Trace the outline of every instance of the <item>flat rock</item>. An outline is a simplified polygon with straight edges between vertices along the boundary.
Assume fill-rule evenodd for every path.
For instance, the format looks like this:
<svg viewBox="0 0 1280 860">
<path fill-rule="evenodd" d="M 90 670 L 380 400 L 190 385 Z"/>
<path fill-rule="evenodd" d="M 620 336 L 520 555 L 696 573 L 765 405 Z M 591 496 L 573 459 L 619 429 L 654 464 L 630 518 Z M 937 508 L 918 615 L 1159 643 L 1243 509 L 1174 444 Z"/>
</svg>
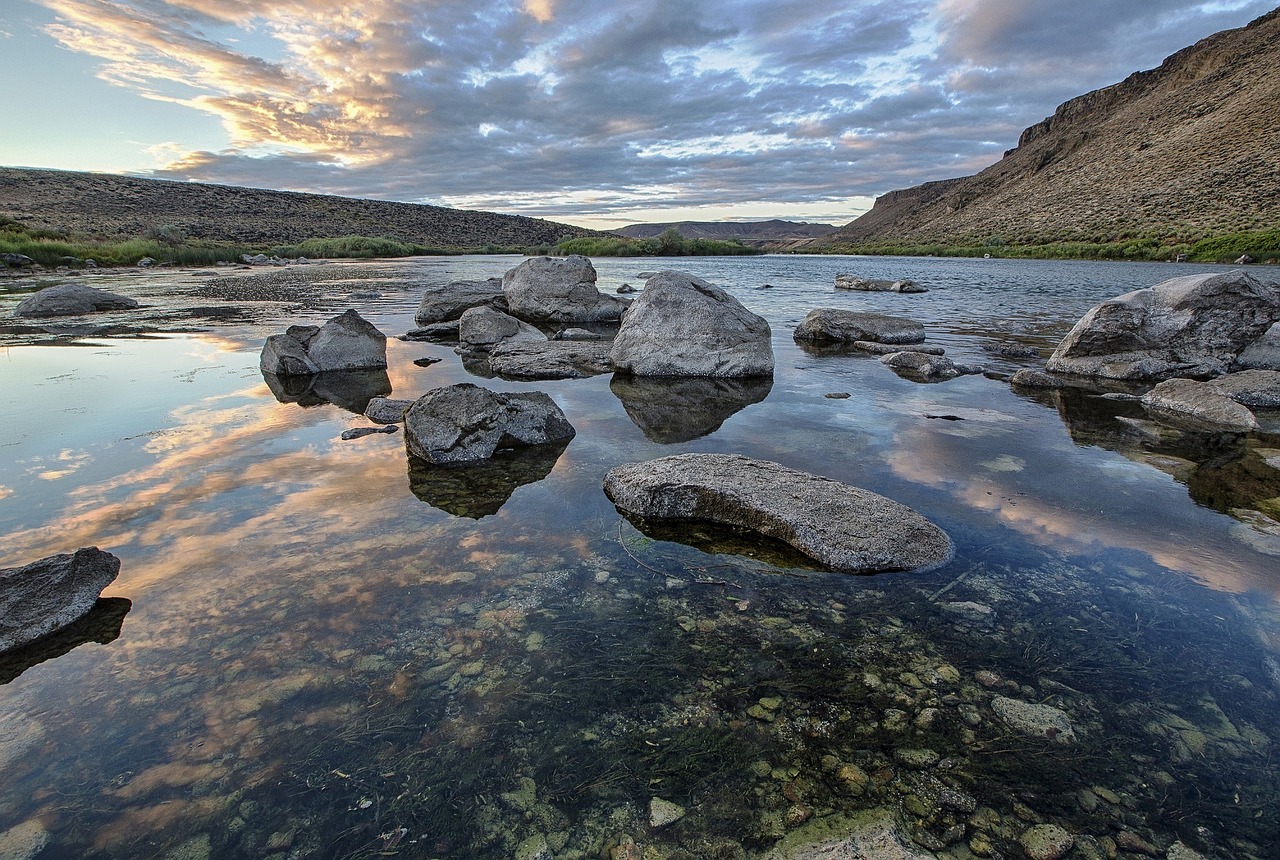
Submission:
<svg viewBox="0 0 1280 860">
<path fill-rule="evenodd" d="M 596 285 L 597 275 L 591 263 L 585 256 L 574 255 L 566 258 L 539 257 L 527 260 L 506 273 L 502 280 L 502 287 L 512 315 L 529 322 L 594 322 L 617 321 L 630 304 L 628 300 L 600 293 Z"/>
<path fill-rule="evenodd" d="M 863 278 L 849 274 L 836 274 L 834 283 L 835 289 L 842 290 L 908 293 L 922 293 L 929 292 L 926 288 L 908 279 L 877 279 Z"/>
<path fill-rule="evenodd" d="M 367 436 L 381 434 L 392 434 L 398 432 L 399 428 L 394 424 L 389 424 L 385 426 L 375 427 L 360 427 L 347 429 L 340 434 L 340 438 L 345 441 L 350 441 L 359 439 Z"/>
<path fill-rule="evenodd" d="M 1176 378 L 1163 381 L 1142 397 L 1142 404 L 1153 418 L 1186 429 L 1211 431 L 1249 432 L 1258 428 L 1257 419 L 1249 408 L 1234 400 L 1214 384 L 1188 379 Z"/>
<path fill-rule="evenodd" d="M 1280 317 L 1280 291 L 1247 273 L 1236 271 L 1180 277 L 1114 298 L 1093 307 L 1064 338 L 1048 361 L 1049 371 L 1111 379 L 1157 381 L 1177 376 L 1202 378 L 1220 375 L 1238 367 L 1240 359 L 1252 347 L 1262 367 L 1269 349 L 1265 340 Z"/>
<path fill-rule="evenodd" d="M 93 608 L 102 590 L 117 578 L 121 560 L 109 553 L 90 546 L 74 553 L 54 555 L 21 567 L 0 569 L 0 653 L 23 645 L 71 624 L 86 615 Z"/>
<path fill-rule="evenodd" d="M 1031 368 L 1024 368 L 1014 373 L 1010 379 L 1010 383 L 1015 387 L 1049 389 L 1059 389 L 1065 387 L 1065 383 L 1058 377 L 1045 371 Z"/>
<path fill-rule="evenodd" d="M 89 314 L 98 312 L 133 309 L 139 307 L 139 303 L 133 299 L 80 284 L 69 283 L 43 288 L 19 302 L 14 309 L 14 316 L 25 318 L 40 318 Z"/>
<path fill-rule="evenodd" d="M 969 365 L 957 364 L 947 358 L 916 351 L 901 351 L 887 354 L 880 359 L 882 363 L 912 378 L 929 382 L 943 381 L 966 375 L 981 373 L 983 368 Z"/>
<path fill-rule="evenodd" d="M 30 860 L 38 855 L 47 844 L 50 835 L 38 819 L 31 819 L 0 833 L 0 860 Z"/>
<path fill-rule="evenodd" d="M 652 797 L 649 805 L 650 817 L 650 826 L 656 830 L 670 825 L 684 817 L 686 813 L 685 808 L 673 802 L 657 797 Z"/>
<path fill-rule="evenodd" d="M 751 312 L 727 292 L 687 273 L 670 270 L 657 273 L 646 282 L 645 289 L 626 313 L 610 354 L 616 370 L 637 376 L 660 377 L 771 377 L 774 365 L 769 322 Z"/>
<path fill-rule="evenodd" d="M 925 332 L 922 324 L 910 319 L 880 314 L 827 308 L 810 311 L 792 334 L 796 340 L 818 342 L 845 342 L 866 341 L 885 344 L 910 344 L 924 342 Z"/>
<path fill-rule="evenodd" d="M 490 307 L 504 311 L 508 309 L 501 279 L 491 278 L 482 280 L 455 281 L 443 286 L 429 288 L 425 291 L 415 315 L 415 320 L 421 327 L 459 319 L 466 310 L 477 307 Z"/>
<path fill-rule="evenodd" d="M 889 344 L 870 341 L 853 341 L 848 345 L 857 350 L 881 356 L 902 351 L 901 344 Z M 940 347 L 914 346 L 912 351 L 940 357 L 945 354 L 945 349 Z"/>
<path fill-rule="evenodd" d="M 913 845 L 911 839 L 903 833 L 902 826 L 892 811 L 885 808 L 874 808 L 859 812 L 852 816 L 835 815 L 816 818 L 789 833 L 763 856 L 764 860 L 935 860 L 935 855 Z"/>
<path fill-rule="evenodd" d="M 426 341 L 431 342 L 457 339 L 459 334 L 459 324 L 457 320 L 448 321 L 428 324 L 408 331 L 400 339 L 408 341 Z"/>
<path fill-rule="evenodd" d="M 547 341 L 547 337 L 539 329 L 514 317 L 489 307 L 479 307 L 466 310 L 459 319 L 459 341 L 462 348 L 476 350 L 489 350 L 502 343 L 541 343 Z"/>
<path fill-rule="evenodd" d="M 583 378 L 608 372 L 612 367 L 609 356 L 611 344 L 605 341 L 546 341 L 540 342 L 523 342 L 503 341 L 490 352 L 488 359 L 490 369 L 495 375 L 512 379 L 562 379 Z"/>
<path fill-rule="evenodd" d="M 1253 408 L 1280 408 L 1280 371 L 1253 369 L 1228 374 L 1212 380 L 1209 384 L 1216 390 L 1245 406 Z"/>
<path fill-rule="evenodd" d="M 405 399 L 395 399 L 379 396 L 370 399 L 364 411 L 364 416 L 375 423 L 387 425 L 400 423 L 404 418 L 405 413 L 414 401 Z"/>
<path fill-rule="evenodd" d="M 1022 734 L 1049 739 L 1062 744 L 1073 742 L 1076 738 L 1069 716 L 1063 710 L 1047 705 L 1030 703 L 997 695 L 992 701 L 992 707 L 996 714 L 1006 725 Z"/>
<path fill-rule="evenodd" d="M 785 542 L 830 569 L 857 573 L 928 568 L 949 560 L 953 548 L 947 535 L 914 510 L 876 494 L 832 480 L 735 454 L 686 454 L 615 467 L 605 476 L 604 491 L 619 509 L 634 516 L 660 520 L 707 520 L 748 529 Z"/>
<path fill-rule="evenodd" d="M 471 462 L 488 459 L 501 450 L 567 441 L 576 434 L 559 407 L 543 392 L 498 393 L 466 382 L 432 390 L 417 400 L 405 414 L 406 446 L 409 454 L 427 462 L 437 464 Z"/>
</svg>

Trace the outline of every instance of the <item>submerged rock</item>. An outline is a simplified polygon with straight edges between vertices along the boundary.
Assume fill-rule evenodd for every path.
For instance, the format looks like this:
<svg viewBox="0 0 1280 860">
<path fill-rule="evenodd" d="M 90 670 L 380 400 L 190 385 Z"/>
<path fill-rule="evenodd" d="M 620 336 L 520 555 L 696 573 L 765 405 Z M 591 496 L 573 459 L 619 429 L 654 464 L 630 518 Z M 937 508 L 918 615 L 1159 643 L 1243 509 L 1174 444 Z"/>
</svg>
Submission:
<svg viewBox="0 0 1280 860">
<path fill-rule="evenodd" d="M 417 400 L 405 415 L 406 448 L 411 455 L 434 464 L 469 462 L 487 459 L 498 450 L 567 441 L 574 436 L 574 430 L 553 400 L 543 392 L 497 393 L 467 382 L 433 390 Z"/>
<path fill-rule="evenodd" d="M 902 351 L 902 345 L 879 343 L 871 341 L 853 341 L 848 345 L 856 350 L 882 356 Z M 913 345 L 912 351 L 934 356 L 941 356 L 945 354 L 944 348 Z"/>
<path fill-rule="evenodd" d="M 1059 860 L 1071 850 L 1075 841 L 1073 836 L 1062 828 L 1054 824 L 1039 824 L 1028 829 L 1018 838 L 1029 860 Z"/>
<path fill-rule="evenodd" d="M 24 645 L 71 624 L 89 613 L 104 588 L 116 579 L 120 568 L 120 559 L 109 553 L 90 546 L 72 553 L 50 556 L 22 567 L 0 569 L 0 653 Z"/>
<path fill-rule="evenodd" d="M 80 284 L 67 283 L 44 288 L 22 300 L 14 309 L 14 316 L 25 318 L 38 318 L 79 315 L 108 311 L 123 310 L 139 308 L 137 300 Z"/>
<path fill-rule="evenodd" d="M 928 568 L 950 559 L 953 547 L 947 535 L 918 513 L 894 501 L 862 489 L 772 463 L 731 454 L 685 454 L 615 467 L 604 477 L 605 494 L 623 511 L 637 517 L 664 520 L 706 520 L 744 528 L 784 541 L 830 569 L 857 573 Z"/>
<path fill-rule="evenodd" d="M 751 312 L 727 292 L 687 273 L 668 270 L 656 274 L 647 281 L 644 291 L 625 314 L 610 355 L 616 370 L 637 376 L 656 377 L 771 377 L 774 367 L 770 326 L 766 320 Z"/>
<path fill-rule="evenodd" d="M 904 835 L 901 824 L 891 810 L 884 808 L 872 808 L 850 816 L 834 815 L 814 819 L 788 834 L 763 856 L 764 860 L 935 860 L 935 855 L 914 846 L 910 838 Z"/>
<path fill-rule="evenodd" d="M 1154 418 L 1191 430 L 1249 432 L 1258 428 L 1257 419 L 1249 408 L 1234 400 L 1212 384 L 1188 379 L 1175 378 L 1159 383 L 1141 399 L 1142 404 Z"/>
<path fill-rule="evenodd" d="M 849 274 L 836 274 L 834 283 L 835 289 L 844 290 L 909 293 L 926 293 L 928 289 L 908 279 L 891 280 L 887 279 L 868 279 Z"/>
<path fill-rule="evenodd" d="M 433 287 L 426 290 L 415 314 L 415 320 L 421 327 L 459 319 L 466 310 L 478 307 L 489 307 L 502 311 L 508 310 L 501 279 L 491 278 L 483 280 L 456 281 L 444 286 Z"/>
<path fill-rule="evenodd" d="M 540 257 L 527 260 L 505 274 L 502 280 L 502 288 L 512 315 L 530 322 L 601 322 L 618 320 L 630 304 L 628 300 L 600 293 L 596 287 L 597 276 L 593 266 L 585 256 L 574 255 L 567 258 Z"/>
<path fill-rule="evenodd" d="M 997 696 L 992 701 L 992 707 L 998 717 L 1011 728 L 1024 734 L 1049 739 L 1059 743 L 1071 743 L 1077 738 L 1067 713 L 1052 706 L 1024 702 L 1020 700 Z"/>
<path fill-rule="evenodd" d="M 1161 380 L 1177 376 L 1206 377 L 1221 375 L 1239 366 L 1240 357 L 1255 347 L 1255 356 L 1267 350 L 1254 345 L 1269 336 L 1268 332 L 1280 318 L 1280 292 L 1243 271 L 1180 277 L 1114 298 L 1094 307 L 1075 325 L 1054 352 L 1048 363 L 1049 371 L 1124 380 Z M 1265 360 L 1248 366 L 1265 367 Z"/>
<path fill-rule="evenodd" d="M 0 857 L 4 860 L 30 860 L 38 855 L 48 843 L 49 834 L 41 822 L 34 818 L 12 827 L 0 834 Z"/>
<path fill-rule="evenodd" d="M 652 828 L 659 829 L 674 823 L 685 816 L 686 812 L 684 807 L 659 797 L 652 797 L 649 806 L 649 823 Z"/>
<path fill-rule="evenodd" d="M 284 333 L 268 337 L 260 357 L 260 367 L 263 373 L 279 376 L 297 376 L 329 371 L 362 370 L 386 368 L 386 336 L 351 308 L 320 326 L 293 326 Z"/>
<path fill-rule="evenodd" d="M 926 339 L 923 325 L 910 319 L 880 314 L 827 308 L 810 311 L 792 334 L 796 340 L 819 342 L 843 342 L 866 341 L 887 344 L 909 344 L 922 342 Z"/>
<path fill-rule="evenodd" d="M 983 367 L 956 364 L 947 358 L 916 351 L 903 351 L 888 354 L 881 357 L 881 362 L 908 377 L 929 382 L 945 381 L 964 375 L 982 373 Z"/>
</svg>

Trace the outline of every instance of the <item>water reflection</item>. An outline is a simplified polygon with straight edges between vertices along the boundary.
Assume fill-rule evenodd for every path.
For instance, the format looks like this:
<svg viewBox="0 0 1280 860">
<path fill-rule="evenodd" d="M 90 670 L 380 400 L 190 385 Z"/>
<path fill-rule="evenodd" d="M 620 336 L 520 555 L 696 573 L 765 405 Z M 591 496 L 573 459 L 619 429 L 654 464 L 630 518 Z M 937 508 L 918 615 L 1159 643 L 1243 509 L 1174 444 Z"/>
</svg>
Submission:
<svg viewBox="0 0 1280 860">
<path fill-rule="evenodd" d="M 351 412 L 363 414 L 372 398 L 391 394 L 392 386 L 387 372 L 384 368 L 346 371 L 331 371 L 305 376 L 279 376 L 264 372 L 263 377 L 275 398 L 282 403 L 295 403 L 305 408 L 329 403 Z"/>
<path fill-rule="evenodd" d="M 122 598 L 100 598 L 85 616 L 73 623 L 38 640 L 0 655 L 0 685 L 8 684 L 28 669 L 46 661 L 54 659 L 70 652 L 81 645 L 89 643 L 108 644 L 119 638 L 125 616 L 132 607 L 132 601 Z"/>
<path fill-rule="evenodd" d="M 761 402 L 769 395 L 773 385 L 772 377 L 738 379 L 716 378 L 648 378 L 617 374 L 611 379 L 610 388 L 622 403 L 627 414 L 649 440 L 664 444 L 682 443 L 713 433 L 730 417 L 750 405 Z"/>
<path fill-rule="evenodd" d="M 437 465 L 409 455 L 408 469 L 410 490 L 418 499 L 455 516 L 479 519 L 497 513 L 519 487 L 540 481 L 547 477 L 568 445 L 567 443 L 527 447 L 516 450 L 500 451 L 488 460 L 474 463 Z"/>
</svg>

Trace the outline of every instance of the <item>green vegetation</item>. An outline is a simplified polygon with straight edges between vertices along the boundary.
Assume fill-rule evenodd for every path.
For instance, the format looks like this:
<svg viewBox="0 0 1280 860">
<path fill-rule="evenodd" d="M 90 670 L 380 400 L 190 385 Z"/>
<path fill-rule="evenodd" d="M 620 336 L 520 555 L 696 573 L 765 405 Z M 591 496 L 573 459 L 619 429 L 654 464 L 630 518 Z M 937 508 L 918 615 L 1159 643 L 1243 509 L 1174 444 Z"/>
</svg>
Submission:
<svg viewBox="0 0 1280 860">
<path fill-rule="evenodd" d="M 429 255 L 441 255 L 451 252 L 437 248 L 433 248 L 389 238 L 378 238 L 363 236 L 346 236 L 333 238 L 314 238 L 292 245 L 273 248 L 270 253 L 281 257 L 294 258 L 301 256 L 311 258 L 390 258 Z"/>
<path fill-rule="evenodd" d="M 581 238 L 562 240 L 550 252 L 560 256 L 576 254 L 592 257 L 647 257 L 670 256 L 726 256 L 762 254 L 763 250 L 744 245 L 739 242 L 705 239 L 686 239 L 672 227 L 656 237 L 645 239 L 632 239 L 621 237 Z"/>
<path fill-rule="evenodd" d="M 1150 237 L 1084 241 L 1010 243 L 998 237 L 991 237 L 969 244 L 923 243 L 919 244 L 884 242 L 827 246 L 819 251 L 800 251 L 804 253 L 841 253 L 875 255 L 1015 258 L 1156 261 L 1173 261 L 1181 257 L 1190 262 L 1231 263 L 1246 254 L 1258 262 L 1280 262 L 1280 228 L 1262 231 L 1247 231 L 1206 238 L 1193 242 L 1180 242 L 1175 239 Z"/>
</svg>

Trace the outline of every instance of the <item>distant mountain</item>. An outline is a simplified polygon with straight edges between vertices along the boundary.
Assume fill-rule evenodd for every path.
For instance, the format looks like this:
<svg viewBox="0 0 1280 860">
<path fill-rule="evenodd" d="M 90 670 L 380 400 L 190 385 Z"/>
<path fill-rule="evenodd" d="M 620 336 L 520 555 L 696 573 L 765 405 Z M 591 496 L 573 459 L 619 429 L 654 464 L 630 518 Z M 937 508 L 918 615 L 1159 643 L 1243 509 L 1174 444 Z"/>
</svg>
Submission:
<svg viewBox="0 0 1280 860">
<path fill-rule="evenodd" d="M 355 235 L 382 237 L 444 249 L 473 249 L 487 246 L 524 247 L 552 244 L 565 237 L 599 236 L 603 233 L 540 219 L 414 204 L 69 171 L 0 168 L 0 213 L 31 227 L 111 240 L 142 236 L 148 229 L 168 225 L 179 227 L 190 238 L 258 246 L 293 244 L 306 239 Z"/>
<path fill-rule="evenodd" d="M 1280 12 L 1279 8 L 1243 28 L 1220 32 L 1168 57 L 1157 69 L 1135 73 L 1124 81 L 1067 101 L 1051 116 L 1024 131 L 1018 143 L 1001 161 L 974 176 L 933 182 L 883 195 L 870 211 L 817 244 L 841 246 L 878 243 L 974 245 L 991 243 L 1038 244 L 1064 241 L 1114 241 L 1145 237 L 1190 241 L 1236 231 L 1270 229 L 1280 225 Z"/>
<path fill-rule="evenodd" d="M 739 240 L 757 242 L 779 242 L 793 240 L 818 238 L 835 232 L 839 228 L 834 225 L 793 222 L 774 219 L 760 222 L 699 222 L 691 221 L 664 223 L 634 224 L 612 231 L 621 236 L 639 239 L 656 237 L 667 229 L 674 228 L 686 239 Z"/>
</svg>

